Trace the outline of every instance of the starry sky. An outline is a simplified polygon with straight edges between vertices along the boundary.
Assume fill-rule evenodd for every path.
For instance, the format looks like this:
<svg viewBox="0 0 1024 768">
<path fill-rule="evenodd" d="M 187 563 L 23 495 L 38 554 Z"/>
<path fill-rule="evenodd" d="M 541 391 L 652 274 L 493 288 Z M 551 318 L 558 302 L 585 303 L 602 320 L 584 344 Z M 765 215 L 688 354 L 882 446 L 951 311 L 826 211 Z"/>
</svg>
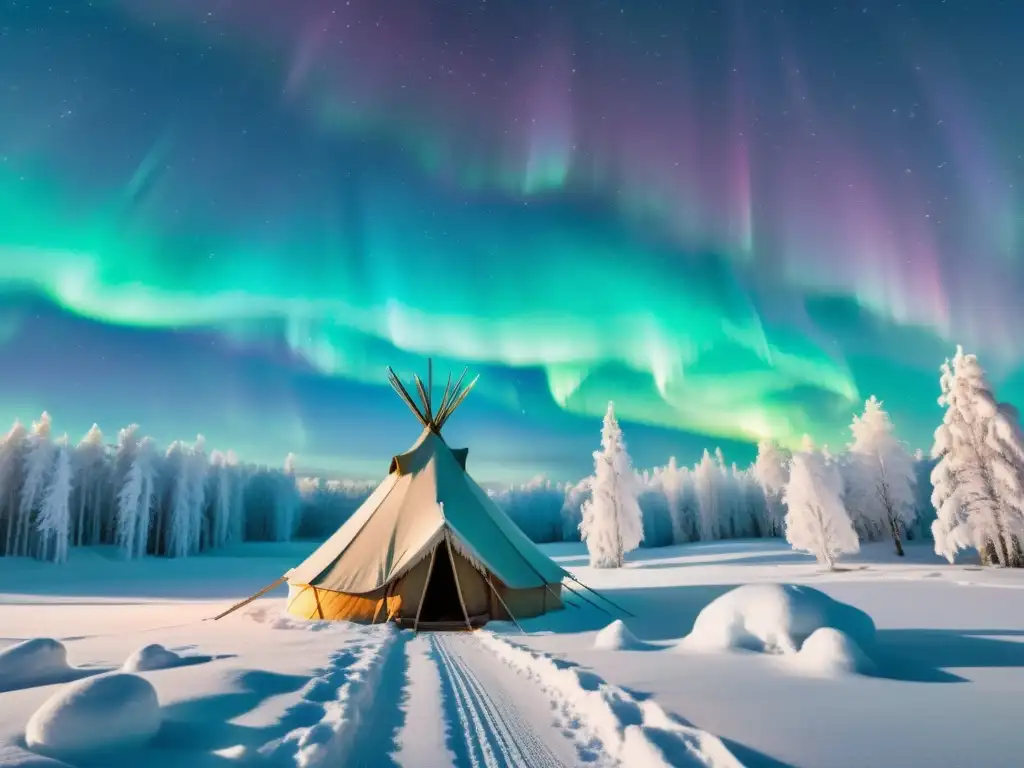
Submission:
<svg viewBox="0 0 1024 768">
<path fill-rule="evenodd" d="M 30 420 L 45 408 L 75 440 L 96 420 L 110 434 L 132 421 L 163 443 L 203 432 L 211 447 L 234 448 L 243 459 L 278 464 L 293 451 L 301 469 L 375 478 L 419 430 L 385 381 L 385 365 L 409 376 L 433 356 L 438 373 L 469 365 L 481 382 L 445 430 L 451 442 L 471 446 L 471 470 L 482 480 L 575 479 L 588 471 L 608 399 L 614 400 L 636 465 L 694 461 L 703 448 L 721 445 L 728 458 L 746 463 L 760 437 L 795 445 L 804 433 L 837 446 L 868 394 L 882 399 L 911 447 L 927 447 L 937 421 L 938 367 L 959 342 L 978 354 L 1005 399 L 1023 401 L 1024 132 L 1022 3 L 996 0 L 719 0 L 539 2 L 535 0 L 0 0 L 0 414 Z"/>
</svg>

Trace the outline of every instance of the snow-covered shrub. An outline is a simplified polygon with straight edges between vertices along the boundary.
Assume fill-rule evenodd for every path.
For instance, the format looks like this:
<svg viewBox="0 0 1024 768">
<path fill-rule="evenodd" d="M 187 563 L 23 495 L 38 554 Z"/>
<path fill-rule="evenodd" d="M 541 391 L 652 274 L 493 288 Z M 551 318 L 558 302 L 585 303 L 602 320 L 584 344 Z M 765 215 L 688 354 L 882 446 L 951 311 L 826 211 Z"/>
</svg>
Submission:
<svg viewBox="0 0 1024 768">
<path fill-rule="evenodd" d="M 812 634 L 824 627 L 840 630 L 854 640 L 862 649 L 869 650 L 874 646 L 875 626 L 870 616 L 853 606 L 840 602 L 813 588 L 798 585 L 765 583 L 743 585 L 721 595 L 701 610 L 689 635 L 681 641 L 680 647 L 686 649 L 713 650 L 742 649 L 773 653 L 795 654 Z"/>
</svg>

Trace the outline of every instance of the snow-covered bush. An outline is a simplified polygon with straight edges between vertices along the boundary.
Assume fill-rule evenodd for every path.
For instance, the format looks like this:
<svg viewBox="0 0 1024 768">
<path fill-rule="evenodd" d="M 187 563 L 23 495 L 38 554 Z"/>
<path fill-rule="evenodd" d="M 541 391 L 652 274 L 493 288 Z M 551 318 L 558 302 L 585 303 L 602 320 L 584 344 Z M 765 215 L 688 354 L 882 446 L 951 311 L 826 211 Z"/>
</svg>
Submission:
<svg viewBox="0 0 1024 768">
<path fill-rule="evenodd" d="M 772 653 L 795 654 L 814 633 L 825 627 L 839 630 L 854 640 L 862 649 L 870 650 L 874 644 L 875 626 L 870 616 L 855 607 L 838 601 L 815 589 L 799 585 L 765 583 L 743 585 L 721 595 L 701 610 L 690 634 L 679 643 L 682 649 L 707 650 L 741 649 Z"/>
</svg>

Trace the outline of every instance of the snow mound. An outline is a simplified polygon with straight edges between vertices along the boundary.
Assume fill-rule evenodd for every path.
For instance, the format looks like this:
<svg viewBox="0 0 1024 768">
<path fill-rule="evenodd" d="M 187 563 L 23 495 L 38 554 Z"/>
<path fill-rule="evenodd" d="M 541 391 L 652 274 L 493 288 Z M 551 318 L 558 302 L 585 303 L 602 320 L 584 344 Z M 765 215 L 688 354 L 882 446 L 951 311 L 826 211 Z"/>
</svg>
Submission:
<svg viewBox="0 0 1024 768">
<path fill-rule="evenodd" d="M 679 647 L 703 650 L 747 649 L 773 653 L 796 653 L 805 640 L 822 627 L 828 627 L 842 631 L 862 648 L 871 648 L 874 642 L 875 628 L 872 618 L 855 607 L 840 602 L 817 590 L 805 586 L 769 584 L 745 584 L 717 598 L 701 611 L 690 634 L 680 642 Z"/>
<path fill-rule="evenodd" d="M 122 671 L 129 672 L 151 671 L 172 668 L 188 663 L 187 659 L 159 644 L 152 644 L 143 647 L 132 654 L 126 661 L 122 667 Z"/>
<path fill-rule="evenodd" d="M 845 632 L 829 627 L 822 627 L 811 634 L 804 642 L 796 657 L 801 668 L 807 671 L 827 676 L 838 676 L 846 674 L 866 674 L 874 671 L 874 664 L 855 642 Z"/>
<path fill-rule="evenodd" d="M 594 648 L 600 650 L 642 650 L 648 647 L 645 643 L 636 638 L 630 631 L 622 620 L 615 620 L 599 632 L 595 637 Z"/>
<path fill-rule="evenodd" d="M 161 724 L 161 713 L 156 691 L 148 681 L 133 674 L 112 673 L 88 678 L 66 685 L 43 704 L 31 717 L 26 728 L 25 740 L 28 747 L 42 754 L 61 759 L 88 757 L 126 748 L 141 746 L 156 734 Z"/>
<path fill-rule="evenodd" d="M 536 682 L 550 698 L 554 712 L 560 712 L 567 720 L 559 726 L 578 723 L 587 735 L 597 740 L 617 764 L 650 768 L 743 768 L 741 764 L 717 736 L 673 719 L 653 700 L 639 701 L 626 690 L 609 684 L 591 672 L 562 665 L 551 657 L 511 643 L 487 631 L 482 631 L 474 635 L 482 644 L 519 673 Z"/>
<path fill-rule="evenodd" d="M 0 650 L 0 692 L 10 690 L 62 681 L 74 672 L 67 662 L 67 649 L 61 642 L 50 638 L 32 638 Z"/>
</svg>

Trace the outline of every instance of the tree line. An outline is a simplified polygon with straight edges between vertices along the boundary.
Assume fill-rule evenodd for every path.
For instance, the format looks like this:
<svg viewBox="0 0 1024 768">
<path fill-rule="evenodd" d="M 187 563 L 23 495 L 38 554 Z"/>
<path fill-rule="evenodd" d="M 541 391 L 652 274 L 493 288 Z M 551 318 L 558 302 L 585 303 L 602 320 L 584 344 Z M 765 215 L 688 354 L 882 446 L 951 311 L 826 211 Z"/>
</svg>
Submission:
<svg viewBox="0 0 1024 768">
<path fill-rule="evenodd" d="M 640 472 L 633 469 L 612 406 L 605 418 L 594 474 L 576 483 L 555 483 L 543 477 L 487 492 L 532 540 L 542 542 L 584 540 L 596 550 L 595 562 L 615 566 L 633 548 L 732 538 L 783 537 L 828 565 L 863 542 L 891 538 L 898 552 L 904 539 L 932 538 L 937 552 L 952 560 L 959 550 L 976 548 L 985 563 L 1024 566 L 1024 442 L 1015 408 L 997 400 L 975 357 L 960 350 L 941 367 L 940 404 L 947 408 L 930 456 L 910 450 L 895 437 L 891 419 L 873 396 L 851 423 L 851 442 L 836 454 L 807 442 L 793 453 L 768 440 L 760 443 L 755 461 L 745 468 L 727 462 L 721 451 L 706 452 L 693 466 L 679 466 L 673 457 L 664 466 Z M 73 447 L 66 436 L 54 439 L 51 417 L 46 413 L 28 429 L 17 422 L 0 442 L 0 554 L 64 561 L 71 546 L 115 545 L 127 559 L 148 555 L 182 557 L 240 542 L 327 538 L 372 492 L 374 483 L 297 476 L 291 454 L 280 468 L 241 463 L 233 452 L 208 451 L 202 436 L 191 443 L 176 441 L 163 451 L 134 425 L 121 430 L 110 445 L 96 425 Z"/>
<path fill-rule="evenodd" d="M 840 454 L 816 446 L 808 436 L 793 455 L 771 442 L 761 442 L 755 462 L 748 470 L 727 469 L 720 453 L 705 456 L 692 470 L 679 470 L 673 463 L 651 475 L 634 473 L 611 403 L 605 418 L 600 451 L 594 452 L 595 473 L 566 495 L 570 515 L 575 516 L 571 495 L 580 500 L 578 528 L 590 552 L 592 566 L 621 567 L 624 553 L 642 544 L 652 534 L 676 542 L 736 537 L 784 535 L 793 548 L 811 553 L 830 569 L 841 555 L 858 551 L 861 542 L 891 538 L 897 555 L 903 556 L 903 538 L 932 537 L 936 552 L 953 562 L 959 550 L 976 549 L 983 563 L 1024 568 L 1024 436 L 1015 407 L 998 401 L 976 357 L 958 347 L 955 356 L 941 365 L 939 404 L 946 409 L 942 423 L 936 430 L 930 460 L 918 452 L 914 457 L 896 437 L 891 419 L 875 396 L 866 401 L 863 413 L 852 418 L 850 442 Z"/>
</svg>

